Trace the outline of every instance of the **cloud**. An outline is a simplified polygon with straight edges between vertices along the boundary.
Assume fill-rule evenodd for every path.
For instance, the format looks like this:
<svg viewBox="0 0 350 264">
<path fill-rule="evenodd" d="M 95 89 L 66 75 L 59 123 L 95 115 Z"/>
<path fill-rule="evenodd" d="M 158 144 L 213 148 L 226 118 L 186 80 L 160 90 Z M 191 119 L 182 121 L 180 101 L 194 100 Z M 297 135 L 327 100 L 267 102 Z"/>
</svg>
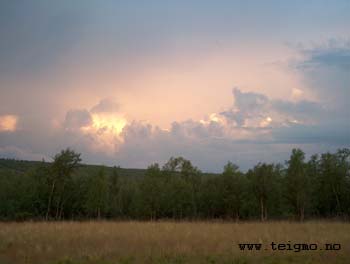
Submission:
<svg viewBox="0 0 350 264">
<path fill-rule="evenodd" d="M 40 160 L 44 159 L 46 160 L 50 160 L 50 158 L 46 156 L 39 153 L 34 153 L 30 150 L 13 146 L 7 146 L 5 147 L 0 147 L 0 158 L 10 158 L 24 160 Z"/>
<path fill-rule="evenodd" d="M 249 129 L 263 127 L 278 127 L 290 123 L 311 123 L 319 120 L 326 112 L 321 103 L 307 100 L 290 101 L 279 99 L 269 99 L 265 94 L 250 92 L 242 92 L 238 87 L 233 89 L 234 102 L 232 107 L 227 110 L 220 112 L 220 115 L 224 117 L 233 126 Z"/>
<path fill-rule="evenodd" d="M 210 113 L 200 120 L 189 119 L 182 121 L 173 122 L 169 129 L 164 129 L 147 122 L 123 119 L 122 113 L 116 111 L 115 104 L 104 99 L 89 111 L 85 109 L 72 109 L 67 112 L 61 126 L 58 126 L 53 134 L 41 134 L 41 141 L 52 143 L 42 145 L 40 153 L 52 153 L 52 149 L 57 150 L 69 146 L 83 153 L 84 162 L 100 162 L 112 165 L 117 163 L 126 167 L 144 167 L 153 162 L 164 162 L 171 156 L 180 155 L 192 160 L 205 171 L 219 171 L 227 160 L 232 160 L 241 165 L 242 169 L 246 169 L 258 161 L 272 161 L 277 160 L 282 162 L 281 158 L 287 157 L 289 151 L 293 144 L 305 145 L 317 143 L 338 144 L 342 140 L 334 140 L 333 134 L 326 134 L 332 130 L 327 130 L 328 125 L 322 122 L 322 116 L 330 115 L 320 103 L 304 100 L 294 102 L 290 101 L 271 99 L 262 93 L 245 92 L 236 87 L 232 93 L 233 105 L 221 113 Z M 28 148 L 26 141 L 34 141 L 26 137 L 27 129 L 4 140 L 8 144 L 0 147 L 7 149 L 11 149 L 14 143 L 17 150 L 12 152 L 24 157 L 20 150 Z M 319 130 L 319 136 L 314 136 L 315 128 Z M 343 144 L 346 138 L 342 134 Z M 40 149 L 36 144 L 36 152 Z M 311 124 L 308 119 L 316 123 Z"/>
<path fill-rule="evenodd" d="M 17 128 L 17 126 L 18 116 L 14 115 L 0 115 L 0 132 L 12 132 L 16 130 Z"/>
<path fill-rule="evenodd" d="M 305 120 L 305 119 L 310 121 L 314 120 L 315 121 L 320 119 L 326 112 L 326 110 L 320 103 L 306 100 L 302 100 L 297 102 L 294 102 L 282 100 L 273 100 L 272 102 L 271 100 L 271 105 L 272 109 L 279 113 L 284 114 L 295 120 Z"/>
<path fill-rule="evenodd" d="M 303 55 L 307 57 L 305 60 L 299 63 L 299 67 L 307 69 L 310 68 L 320 67 L 323 66 L 334 67 L 340 70 L 346 70 L 346 71 L 350 69 L 350 41 L 333 40 L 329 40 L 328 42 L 320 46 L 309 49 L 302 50 Z"/>
<path fill-rule="evenodd" d="M 66 133 L 70 133 L 71 137 L 79 138 L 79 144 L 86 144 L 87 149 L 92 152 L 97 152 L 101 153 L 103 152 L 107 155 L 113 155 L 122 143 L 123 139 L 121 134 L 127 122 L 123 115 L 118 111 L 119 109 L 118 104 L 108 99 L 103 99 L 89 111 L 85 109 L 73 110 L 69 110 L 66 115 L 63 125 Z"/>
<path fill-rule="evenodd" d="M 121 129 L 116 130 L 116 126 L 123 120 L 120 112 L 94 112 L 83 109 L 69 110 L 61 126 L 57 127 L 52 134 L 41 133 L 40 142 L 47 142 L 42 144 L 36 143 L 35 133 L 31 133 L 32 138 L 28 137 L 29 128 L 19 131 L 14 135 L 8 135 L 2 138 L 0 147 L 4 156 L 12 156 L 25 157 L 37 159 L 42 152 L 42 157 L 69 146 L 83 153 L 84 162 L 109 164 L 110 165 L 118 164 L 125 167 L 139 167 L 143 168 L 153 162 L 164 162 L 171 156 L 183 156 L 191 160 L 204 171 L 220 171 L 226 161 L 231 160 L 239 164 L 245 170 L 260 160 L 268 162 L 277 161 L 283 162 L 292 147 L 300 146 L 307 150 L 317 149 L 313 144 L 317 143 L 320 149 L 325 148 L 324 144 L 333 145 L 347 142 L 345 136 L 346 132 L 342 133 L 342 140 L 334 140 L 340 135 L 329 133 L 337 129 L 329 130 L 329 125 L 322 121 L 321 116 L 325 116 L 326 111 L 319 103 L 303 100 L 295 102 L 271 99 L 263 94 L 242 91 L 235 87 L 233 91 L 233 105 L 223 112 L 235 115 L 242 116 L 243 124 L 232 120 L 230 115 L 219 113 L 212 113 L 199 120 L 190 119 L 183 121 L 173 122 L 169 129 L 163 129 L 150 123 L 133 120 L 125 120 Z M 311 118 L 317 122 L 313 125 L 301 122 Z M 33 153 L 26 154 L 28 149 L 34 149 Z M 300 123 L 293 123 L 297 118 Z M 314 135 L 317 129 L 318 136 Z"/>
<path fill-rule="evenodd" d="M 350 76 L 349 72 L 350 66 L 350 42 L 338 40 L 330 40 L 330 41 L 320 46 L 301 50 L 300 51 L 304 58 L 293 65 L 310 91 L 315 94 L 324 105 L 343 113 L 348 113 L 348 99 L 350 96 Z"/>
<path fill-rule="evenodd" d="M 333 121 L 329 121 L 314 125 L 292 124 L 287 127 L 281 127 L 276 129 L 272 131 L 275 144 L 276 143 L 303 144 L 326 144 L 341 147 L 345 147 L 350 145 L 350 127 L 349 123 L 340 124 L 337 120 Z"/>
<path fill-rule="evenodd" d="M 260 111 L 261 111 L 266 107 L 268 102 L 268 99 L 265 95 L 257 93 L 251 92 L 242 93 L 239 88 L 234 88 L 232 92 L 234 97 L 234 106 L 230 109 L 226 111 L 219 113 L 224 116 L 229 120 L 233 121 L 239 126 L 244 126 L 246 119 L 251 117 L 254 115 L 258 115 Z"/>
<path fill-rule="evenodd" d="M 72 147 L 83 154 L 84 162 L 110 164 L 118 164 L 124 167 L 145 167 L 153 162 L 164 162 L 171 156 L 180 155 L 192 160 L 197 166 L 206 171 L 220 171 L 225 162 L 230 160 L 239 164 L 244 170 L 260 161 L 276 161 L 283 162 L 288 156 L 291 148 L 300 147 L 309 153 L 325 151 L 350 145 L 350 111 L 348 105 L 350 79 L 348 72 L 349 46 L 334 44 L 302 51 L 303 58 L 296 64 L 299 75 L 305 81 L 304 93 L 298 88 L 293 89 L 293 98 L 271 98 L 265 94 L 251 91 L 247 92 L 237 88 L 232 89 L 232 105 L 225 107 L 223 111 L 208 113 L 198 120 L 190 119 L 172 122 L 169 128 L 164 129 L 151 123 L 137 120 L 127 120 L 116 102 L 107 98 L 100 101 L 90 109 L 72 109 L 66 112 L 65 118 L 54 128 L 50 126 L 51 122 L 38 121 L 39 117 L 21 114 L 20 130 L 16 129 L 19 124 L 12 125 L 17 116 L 9 117 L 5 115 L 0 116 L 0 156 L 37 159 L 51 155 L 66 147 Z M 310 91 L 315 95 L 313 101 L 303 96 Z"/>
<path fill-rule="evenodd" d="M 92 121 L 92 118 L 90 114 L 87 110 L 81 109 L 83 110 L 77 110 L 69 110 L 66 115 L 64 123 L 64 128 L 69 129 L 79 129 L 86 126 L 91 125 Z"/>
<path fill-rule="evenodd" d="M 93 107 L 92 106 L 91 112 L 94 113 L 99 113 L 103 112 L 108 113 L 118 112 L 119 110 L 119 106 L 117 103 L 110 99 L 106 98 L 107 99 L 102 99 L 98 104 Z"/>
</svg>

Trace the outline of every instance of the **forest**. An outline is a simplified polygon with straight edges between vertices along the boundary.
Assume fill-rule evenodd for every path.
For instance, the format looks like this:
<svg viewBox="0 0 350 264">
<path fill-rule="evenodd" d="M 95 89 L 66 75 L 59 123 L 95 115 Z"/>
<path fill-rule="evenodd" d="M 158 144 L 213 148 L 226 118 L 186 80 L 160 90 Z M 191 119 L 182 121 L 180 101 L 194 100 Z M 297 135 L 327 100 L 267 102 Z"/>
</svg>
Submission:
<svg viewBox="0 0 350 264">
<path fill-rule="evenodd" d="M 260 163 L 243 173 L 236 164 L 229 162 L 225 165 L 221 174 L 203 173 L 188 160 L 182 157 L 172 157 L 162 166 L 156 163 L 149 166 L 146 170 L 104 166 L 86 165 L 81 163 L 81 154 L 67 148 L 54 156 L 52 162 L 35 162 L 6 159 L 0 159 L 0 221 L 45 220 L 91 220 L 95 219 L 146 220 L 168 219 L 175 220 L 208 220 L 212 219 L 235 220 L 277 220 L 284 219 L 302 221 L 306 219 L 327 219 L 348 220 L 350 215 L 350 149 L 340 149 L 333 153 L 324 153 L 320 155 L 312 155 L 307 161 L 304 152 L 300 149 L 293 149 L 289 159 L 283 164 L 272 164 Z"/>
</svg>

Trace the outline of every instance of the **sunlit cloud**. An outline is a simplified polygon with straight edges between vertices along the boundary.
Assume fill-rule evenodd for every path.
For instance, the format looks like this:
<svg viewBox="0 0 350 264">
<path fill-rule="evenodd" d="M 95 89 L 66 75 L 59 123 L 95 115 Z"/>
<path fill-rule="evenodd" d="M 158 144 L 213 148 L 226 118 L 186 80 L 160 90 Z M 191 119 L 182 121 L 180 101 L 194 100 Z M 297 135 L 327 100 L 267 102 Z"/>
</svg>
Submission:
<svg viewBox="0 0 350 264">
<path fill-rule="evenodd" d="M 115 102 L 109 99 L 103 99 L 96 105 L 92 107 L 90 111 L 85 109 L 68 110 L 63 125 L 66 131 L 74 134 L 78 137 L 83 137 L 88 141 L 88 146 L 92 151 L 103 152 L 113 155 L 124 141 L 122 134 L 123 129 L 128 123 L 128 122 L 124 114 L 118 111 L 119 107 Z"/>
<path fill-rule="evenodd" d="M 222 112 L 218 113 L 212 113 L 205 115 L 201 120 L 189 119 L 182 121 L 174 121 L 170 128 L 162 128 L 151 122 L 135 120 L 127 120 L 117 103 L 107 99 L 102 100 L 90 110 L 70 110 L 67 114 L 65 124 L 68 125 L 67 129 L 78 131 L 82 136 L 86 136 L 90 141 L 90 148 L 96 151 L 103 151 L 114 155 L 125 149 L 125 145 L 136 143 L 131 141 L 140 142 L 136 145 L 141 145 L 143 141 L 147 138 L 154 140 L 154 144 L 166 140 L 171 142 L 182 141 L 187 141 L 200 144 L 204 140 L 220 139 L 230 141 L 256 141 L 273 140 L 273 130 L 298 124 L 302 124 L 307 121 L 316 123 L 315 114 L 320 115 L 322 110 L 318 103 L 310 101 L 304 101 L 273 100 L 263 93 L 245 92 L 236 87 L 232 91 L 232 105 Z"/>
<path fill-rule="evenodd" d="M 105 148 L 107 150 L 113 151 L 117 146 L 116 142 L 121 143 L 123 142 L 123 138 L 121 135 L 122 132 L 127 123 L 127 121 L 124 116 L 120 114 L 110 113 L 96 113 L 91 115 L 92 119 L 91 125 L 84 126 L 80 128 L 83 134 L 86 134 L 94 137 L 96 145 L 99 147 Z"/>
<path fill-rule="evenodd" d="M 272 121 L 272 118 L 268 116 L 269 117 L 264 118 L 266 119 L 261 120 L 260 125 L 260 127 L 265 127 L 269 126 Z"/>
<path fill-rule="evenodd" d="M 16 131 L 17 128 L 18 116 L 14 115 L 1 115 L 0 118 L 0 132 L 4 132 L 6 131 L 11 132 Z"/>
<path fill-rule="evenodd" d="M 292 98 L 295 99 L 300 99 L 304 93 L 301 89 L 293 88 L 292 91 Z"/>
<path fill-rule="evenodd" d="M 114 114 L 93 114 L 92 117 L 92 127 L 98 130 L 98 131 L 105 130 L 110 131 L 110 133 L 115 134 L 117 137 L 122 131 L 122 130 L 126 124 L 126 120 L 123 116 Z"/>
</svg>

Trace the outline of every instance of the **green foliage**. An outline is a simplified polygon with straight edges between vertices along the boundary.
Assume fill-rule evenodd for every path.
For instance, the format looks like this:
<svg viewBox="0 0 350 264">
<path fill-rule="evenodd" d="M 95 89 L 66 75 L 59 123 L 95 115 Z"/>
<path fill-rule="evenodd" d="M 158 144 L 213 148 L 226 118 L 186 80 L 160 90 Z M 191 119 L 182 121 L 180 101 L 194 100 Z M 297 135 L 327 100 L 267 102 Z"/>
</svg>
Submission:
<svg viewBox="0 0 350 264">
<path fill-rule="evenodd" d="M 54 217 L 56 219 L 61 219 L 65 211 L 64 210 L 65 205 L 69 203 L 71 191 L 70 190 L 74 184 L 72 178 L 72 174 L 80 164 L 81 160 L 81 154 L 75 152 L 68 148 L 66 150 L 62 150 L 60 153 L 56 154 L 50 168 L 49 172 L 46 176 L 49 183 L 50 188 L 46 216 L 46 220 L 50 217 Z"/>
<path fill-rule="evenodd" d="M 302 150 L 294 148 L 285 167 L 277 164 L 258 163 L 255 167 L 244 173 L 239 170 L 238 166 L 229 161 L 221 174 L 204 174 L 188 160 L 182 157 L 171 157 L 162 168 L 157 164 L 150 165 L 146 170 L 103 167 L 91 165 L 82 165 L 80 155 L 69 148 L 57 154 L 51 163 L 8 160 L 0 159 L 0 220 L 52 219 L 75 219 L 79 220 L 95 218 L 114 219 L 211 219 L 216 218 L 227 219 L 279 219 L 291 216 L 301 220 L 305 217 L 335 217 L 345 219 L 349 218 L 350 212 L 350 149 L 341 149 L 334 153 L 325 153 L 319 156 L 313 154 L 307 162 Z"/>
<path fill-rule="evenodd" d="M 119 176 L 118 169 L 117 167 L 113 167 L 113 169 L 112 173 L 109 178 L 109 182 L 107 183 L 108 193 L 108 208 L 109 216 L 115 218 L 115 217 L 119 217 L 121 215 L 121 211 L 120 190 L 120 180 Z"/>
<path fill-rule="evenodd" d="M 278 192 L 281 187 L 278 180 L 280 176 L 279 168 L 273 164 L 260 163 L 254 167 L 253 170 L 249 170 L 247 173 L 247 177 L 249 182 L 249 186 L 257 204 L 260 210 L 260 217 L 261 221 L 267 220 L 268 216 L 269 209 L 279 206 L 274 202 L 279 200 Z"/>
<path fill-rule="evenodd" d="M 305 215 L 305 209 L 309 192 L 310 194 L 309 185 L 309 178 L 306 172 L 305 156 L 303 151 L 299 149 L 293 149 L 290 159 L 287 162 L 288 165 L 286 177 L 286 196 L 289 203 L 293 209 L 295 215 L 302 221 Z"/>
<path fill-rule="evenodd" d="M 237 220 L 239 219 L 243 202 L 243 193 L 244 189 L 245 179 L 242 173 L 238 170 L 238 166 L 230 162 L 229 162 L 224 166 L 224 171 L 219 178 L 219 188 L 221 195 L 221 200 L 224 216 L 227 218 L 233 218 Z"/>
<path fill-rule="evenodd" d="M 108 181 L 103 167 L 102 166 L 97 175 L 95 175 L 89 179 L 88 183 L 86 196 L 85 207 L 87 214 L 91 217 L 96 217 L 99 219 L 106 214 L 107 209 L 108 193 Z"/>
</svg>

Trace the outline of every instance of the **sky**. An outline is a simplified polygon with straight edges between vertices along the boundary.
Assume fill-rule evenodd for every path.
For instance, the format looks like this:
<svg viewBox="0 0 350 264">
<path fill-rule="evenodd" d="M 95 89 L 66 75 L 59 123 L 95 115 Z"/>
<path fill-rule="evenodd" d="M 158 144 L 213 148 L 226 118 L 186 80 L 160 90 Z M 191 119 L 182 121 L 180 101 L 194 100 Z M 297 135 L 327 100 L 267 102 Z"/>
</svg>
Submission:
<svg viewBox="0 0 350 264">
<path fill-rule="evenodd" d="M 260 162 L 286 162 L 293 148 L 301 148 L 308 155 L 350 147 L 350 113 L 348 101 L 350 96 L 350 2 L 346 0 L 283 1 L 279 0 L 212 1 L 198 0 L 101 1 L 79 0 L 73 1 L 21 0 L 3 0 L 0 4 L 0 157 L 33 160 L 49 160 L 62 149 L 69 147 L 82 154 L 83 162 L 134 168 L 144 168 L 155 162 L 162 164 L 172 156 L 184 156 L 203 171 L 220 172 L 227 161 L 235 162 L 243 171 Z"/>
</svg>

